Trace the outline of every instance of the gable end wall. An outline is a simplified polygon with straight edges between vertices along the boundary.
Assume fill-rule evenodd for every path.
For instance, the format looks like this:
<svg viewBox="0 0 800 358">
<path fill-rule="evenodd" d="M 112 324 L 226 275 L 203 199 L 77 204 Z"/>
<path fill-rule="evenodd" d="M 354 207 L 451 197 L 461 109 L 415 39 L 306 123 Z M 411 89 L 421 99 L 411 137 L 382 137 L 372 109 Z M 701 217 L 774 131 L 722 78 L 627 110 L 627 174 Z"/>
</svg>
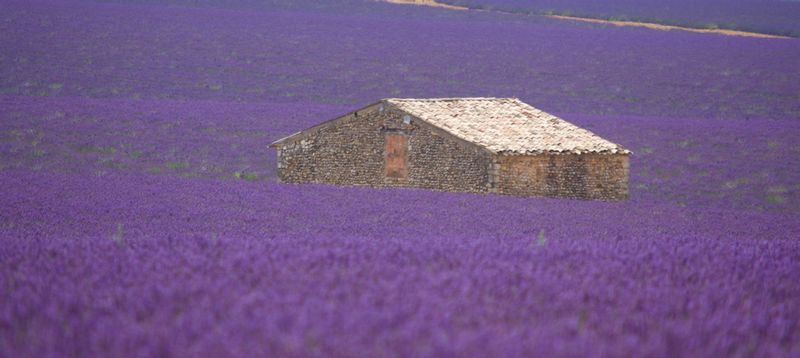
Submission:
<svg viewBox="0 0 800 358">
<path fill-rule="evenodd" d="M 492 155 L 480 147 L 466 142 L 427 124 L 412 116 L 411 124 L 403 124 L 403 117 L 406 113 L 390 106 L 386 106 L 382 114 L 376 105 L 324 125 L 290 139 L 278 145 L 278 177 L 282 182 L 295 183 L 324 183 L 342 185 L 362 185 L 378 187 L 391 186 L 403 186 L 452 191 L 483 192 L 488 190 L 489 172 L 492 162 Z M 385 135 L 389 132 L 408 136 L 407 178 L 385 178 Z"/>
</svg>

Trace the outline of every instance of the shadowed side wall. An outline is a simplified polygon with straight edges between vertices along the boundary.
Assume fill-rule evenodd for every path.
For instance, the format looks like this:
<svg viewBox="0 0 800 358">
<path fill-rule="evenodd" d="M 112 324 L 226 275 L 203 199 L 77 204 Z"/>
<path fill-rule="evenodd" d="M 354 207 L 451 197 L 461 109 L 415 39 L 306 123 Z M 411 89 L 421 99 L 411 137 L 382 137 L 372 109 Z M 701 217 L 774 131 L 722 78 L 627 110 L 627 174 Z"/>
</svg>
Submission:
<svg viewBox="0 0 800 358">
<path fill-rule="evenodd" d="M 291 138 L 278 145 L 278 177 L 282 182 L 295 183 L 325 183 L 341 185 L 394 186 L 416 187 L 451 191 L 484 192 L 488 190 L 489 171 L 492 161 L 491 154 L 478 146 L 461 140 L 410 115 L 410 123 L 403 123 L 406 113 L 387 105 L 380 111 L 381 105 L 377 104 L 336 120 L 310 129 L 295 138 Z M 387 134 L 405 136 L 407 145 L 407 175 L 403 178 L 386 177 Z"/>
<path fill-rule="evenodd" d="M 278 176 L 280 181 L 290 183 L 322 183 L 360 185 L 376 185 L 380 183 L 379 176 L 383 168 L 383 139 L 378 131 L 379 125 L 373 120 L 377 114 L 377 106 L 371 106 L 340 119 L 308 129 L 306 133 L 290 139 L 278 146 Z"/>
<path fill-rule="evenodd" d="M 593 153 L 575 154 L 551 154 L 499 156 L 494 167 L 496 192 L 506 194 L 528 196 L 542 196 L 610 200 L 626 200 L 628 196 L 629 156 L 624 154 L 597 154 Z"/>
</svg>

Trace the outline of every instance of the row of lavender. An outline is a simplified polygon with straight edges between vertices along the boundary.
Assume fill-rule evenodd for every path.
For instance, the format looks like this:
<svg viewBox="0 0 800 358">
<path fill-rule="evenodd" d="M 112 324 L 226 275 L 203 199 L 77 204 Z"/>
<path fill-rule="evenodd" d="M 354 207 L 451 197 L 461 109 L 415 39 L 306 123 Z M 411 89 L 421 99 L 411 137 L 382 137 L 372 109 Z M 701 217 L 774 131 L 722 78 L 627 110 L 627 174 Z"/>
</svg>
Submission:
<svg viewBox="0 0 800 358">
<path fill-rule="evenodd" d="M 800 37 L 800 2 L 788 0 L 657 0 L 615 0 L 609 1 L 577 0 L 441 0 L 442 3 L 464 6 L 476 9 L 497 10 L 518 13 L 547 14 L 577 16 L 617 20 L 642 21 L 699 28 L 721 28 Z"/>
<path fill-rule="evenodd" d="M 298 186 L 114 173 L 101 177 L 19 169 L 0 171 L 0 188 L 16 188 L 0 195 L 0 229 L 4 233 L 0 253 L 0 352 L 7 356 L 250 356 L 254 355 L 523 356 L 795 356 L 800 353 L 800 284 L 800 242 L 793 236 L 800 228 L 793 215 L 711 208 L 683 208 L 638 200 L 620 204 L 443 193 L 413 190 L 377 190 L 307 185 Z"/>
<path fill-rule="evenodd" d="M 317 123 L 350 111 L 350 107 L 300 103 L 288 104 L 267 103 L 249 104 L 202 101 L 108 100 L 77 98 L 48 98 L 0 96 L 0 105 L 7 110 L 0 112 L 0 168 L 27 168 L 99 175 L 115 172 L 143 172 L 182 176 L 275 181 L 275 154 L 266 146 L 272 141 Z M 645 117 L 608 117 L 564 114 L 563 117 L 633 150 L 630 189 L 634 200 L 663 201 L 692 206 L 716 206 L 800 212 L 800 162 L 800 123 L 775 120 L 728 120 Z"/>
<path fill-rule="evenodd" d="M 0 2 L 0 81 L 0 93 L 36 96 L 81 96 L 110 98 L 199 99 L 254 102 L 263 101 L 311 102 L 356 105 L 384 97 L 515 96 L 549 111 L 701 118 L 800 118 L 800 105 L 795 95 L 800 91 L 800 48 L 795 40 L 770 40 L 624 28 L 602 28 L 535 17 L 445 10 L 384 4 L 358 5 L 343 4 L 339 13 L 316 12 L 258 11 L 81 2 Z M 341 14 L 352 8 L 355 14 Z"/>
</svg>

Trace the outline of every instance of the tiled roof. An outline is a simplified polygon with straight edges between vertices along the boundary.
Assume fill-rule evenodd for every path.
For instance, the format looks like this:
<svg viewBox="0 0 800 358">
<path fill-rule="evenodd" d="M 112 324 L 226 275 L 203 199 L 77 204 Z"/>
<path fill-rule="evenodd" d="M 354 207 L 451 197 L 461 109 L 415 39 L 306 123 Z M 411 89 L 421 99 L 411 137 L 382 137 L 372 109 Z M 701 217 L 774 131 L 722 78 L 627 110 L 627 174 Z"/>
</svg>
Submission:
<svg viewBox="0 0 800 358">
<path fill-rule="evenodd" d="M 406 112 L 467 141 L 475 143 L 497 153 L 519 154 L 548 152 L 599 153 L 630 153 L 621 146 L 604 139 L 589 131 L 576 126 L 564 120 L 533 107 L 515 98 L 442 98 L 438 99 L 385 99 L 386 102 Z"/>
</svg>

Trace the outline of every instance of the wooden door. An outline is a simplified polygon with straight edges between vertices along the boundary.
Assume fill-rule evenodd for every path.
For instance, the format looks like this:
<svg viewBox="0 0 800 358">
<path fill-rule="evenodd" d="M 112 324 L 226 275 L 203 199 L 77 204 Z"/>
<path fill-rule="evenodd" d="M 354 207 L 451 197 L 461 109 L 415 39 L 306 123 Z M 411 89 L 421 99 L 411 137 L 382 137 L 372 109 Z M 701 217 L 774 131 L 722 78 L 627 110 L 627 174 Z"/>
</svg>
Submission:
<svg viewBox="0 0 800 358">
<path fill-rule="evenodd" d="M 385 174 L 387 178 L 394 178 L 403 179 L 407 177 L 407 168 L 408 146 L 407 136 L 399 133 L 386 133 L 385 150 L 385 164 L 386 172 Z"/>
</svg>

